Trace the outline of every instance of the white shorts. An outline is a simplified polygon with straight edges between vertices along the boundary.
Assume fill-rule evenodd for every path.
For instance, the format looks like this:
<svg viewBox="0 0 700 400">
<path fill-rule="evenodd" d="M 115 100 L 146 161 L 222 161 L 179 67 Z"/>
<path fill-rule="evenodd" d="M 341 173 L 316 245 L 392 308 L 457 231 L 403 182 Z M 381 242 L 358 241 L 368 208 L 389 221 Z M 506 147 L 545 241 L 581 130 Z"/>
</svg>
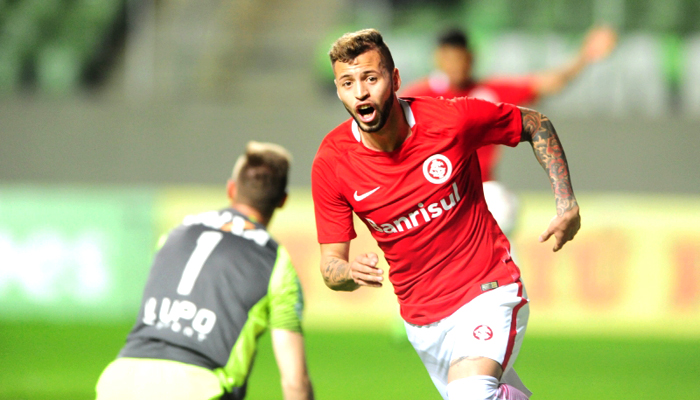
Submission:
<svg viewBox="0 0 700 400">
<path fill-rule="evenodd" d="M 448 372 L 451 361 L 462 357 L 477 356 L 490 358 L 502 365 L 504 374 L 500 380 L 527 392 L 512 368 L 520 349 L 526 328 L 529 314 L 529 307 L 526 293 L 521 282 L 516 282 L 481 294 L 446 318 L 431 324 L 422 326 L 405 323 L 408 338 L 419 355 L 436 387 L 444 399 L 447 399 L 447 384 Z"/>
<path fill-rule="evenodd" d="M 96 386 L 97 400 L 148 400 L 157 399 L 180 400 L 203 400 L 218 399 L 225 393 L 218 376 L 212 371 L 202 367 L 174 361 L 156 359 L 121 357 L 110 363 L 101 375 Z"/>
</svg>

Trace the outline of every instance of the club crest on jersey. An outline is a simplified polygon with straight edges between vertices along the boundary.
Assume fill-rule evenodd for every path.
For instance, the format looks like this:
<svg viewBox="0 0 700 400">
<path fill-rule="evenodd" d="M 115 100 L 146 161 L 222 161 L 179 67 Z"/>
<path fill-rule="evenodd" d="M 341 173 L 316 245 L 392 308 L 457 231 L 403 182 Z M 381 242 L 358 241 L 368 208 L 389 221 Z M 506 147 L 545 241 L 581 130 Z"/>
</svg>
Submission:
<svg viewBox="0 0 700 400">
<path fill-rule="evenodd" d="M 423 172 L 426 179 L 433 184 L 440 184 L 446 182 L 450 177 L 452 173 L 452 165 L 449 159 L 445 156 L 441 154 L 434 154 L 423 162 Z"/>
</svg>

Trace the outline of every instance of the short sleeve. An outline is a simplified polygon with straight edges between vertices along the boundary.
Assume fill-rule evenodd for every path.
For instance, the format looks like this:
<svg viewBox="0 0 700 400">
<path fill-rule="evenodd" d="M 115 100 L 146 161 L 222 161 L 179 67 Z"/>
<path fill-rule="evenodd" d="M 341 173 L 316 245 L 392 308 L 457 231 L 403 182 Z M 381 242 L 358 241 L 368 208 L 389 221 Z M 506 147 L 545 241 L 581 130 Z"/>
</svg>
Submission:
<svg viewBox="0 0 700 400">
<path fill-rule="evenodd" d="M 271 275 L 269 287 L 270 309 L 270 327 L 274 329 L 282 329 L 297 332 L 301 332 L 301 322 L 304 304 L 301 286 L 296 272 L 291 262 L 291 258 L 285 248 L 281 244 L 278 248 L 277 258 Z"/>
<path fill-rule="evenodd" d="M 501 144 L 513 147 L 521 141 L 522 127 L 521 111 L 518 107 L 508 103 L 495 103 L 474 98 L 459 98 L 454 100 L 462 107 L 462 113 L 464 117 L 465 131 L 472 140 L 475 147 L 479 147 L 491 144 Z"/>
<path fill-rule="evenodd" d="M 312 167 L 312 192 L 317 233 L 318 243 L 340 243 L 348 241 L 357 236 L 353 225 L 352 208 L 343 197 L 337 188 L 338 187 L 335 172 L 329 165 L 326 160 L 317 156 Z"/>
</svg>

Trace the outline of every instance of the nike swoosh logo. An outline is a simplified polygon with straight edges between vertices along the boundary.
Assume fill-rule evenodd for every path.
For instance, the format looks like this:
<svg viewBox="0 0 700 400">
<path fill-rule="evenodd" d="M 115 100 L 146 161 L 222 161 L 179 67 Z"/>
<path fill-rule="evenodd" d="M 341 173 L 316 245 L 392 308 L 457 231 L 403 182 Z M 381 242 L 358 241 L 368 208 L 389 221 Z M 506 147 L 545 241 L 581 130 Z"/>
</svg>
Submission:
<svg viewBox="0 0 700 400">
<path fill-rule="evenodd" d="M 354 199 L 357 201 L 361 201 L 369 196 L 378 190 L 381 187 L 376 187 L 376 188 L 361 195 L 358 195 L 357 191 L 355 191 L 354 195 Z"/>
</svg>

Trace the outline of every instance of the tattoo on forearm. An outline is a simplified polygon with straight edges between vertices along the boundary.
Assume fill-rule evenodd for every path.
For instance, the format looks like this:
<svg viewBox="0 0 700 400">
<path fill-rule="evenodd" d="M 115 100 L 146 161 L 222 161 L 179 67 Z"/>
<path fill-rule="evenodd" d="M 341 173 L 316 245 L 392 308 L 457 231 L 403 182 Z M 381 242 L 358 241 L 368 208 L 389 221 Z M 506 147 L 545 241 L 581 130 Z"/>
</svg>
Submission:
<svg viewBox="0 0 700 400">
<path fill-rule="evenodd" d="M 556 202 L 557 214 L 560 215 L 578 205 L 577 204 L 572 188 L 567 161 L 556 131 L 548 118 L 537 111 L 521 108 L 523 125 L 523 135 L 526 140 L 531 142 L 536 158 L 543 168 L 548 173 L 555 196 Z"/>
<path fill-rule="evenodd" d="M 348 267 L 348 263 L 336 258 L 330 258 L 327 263 L 324 269 L 324 278 L 326 282 L 335 284 L 343 282 L 345 280 L 343 276 Z"/>
<path fill-rule="evenodd" d="M 354 289 L 354 281 L 347 278 L 347 273 L 351 265 L 347 261 L 332 257 L 329 258 L 323 268 L 323 278 L 327 286 L 339 290 L 350 290 Z"/>
</svg>

